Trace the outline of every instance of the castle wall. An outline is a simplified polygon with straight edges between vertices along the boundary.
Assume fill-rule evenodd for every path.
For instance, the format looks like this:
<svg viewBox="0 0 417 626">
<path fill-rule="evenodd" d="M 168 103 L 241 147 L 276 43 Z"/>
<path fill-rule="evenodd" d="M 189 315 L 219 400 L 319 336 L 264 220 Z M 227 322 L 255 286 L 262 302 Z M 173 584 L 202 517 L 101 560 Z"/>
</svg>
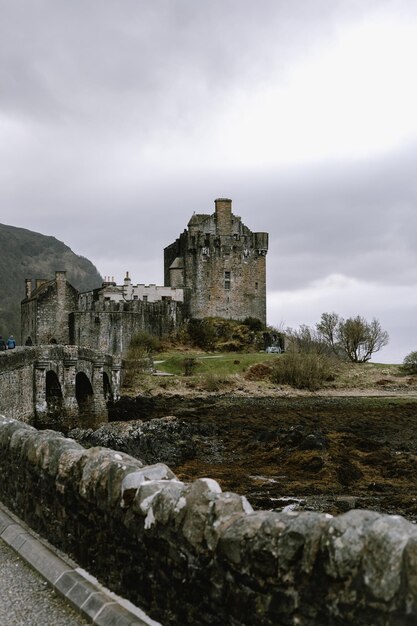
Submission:
<svg viewBox="0 0 417 626">
<path fill-rule="evenodd" d="M 68 553 L 109 587 L 142 607 L 164 625 L 274 626 L 278 624 L 310 626 L 321 624 L 363 626 L 411 625 L 417 622 L 417 528 L 403 518 L 361 510 L 352 510 L 337 517 L 315 512 L 289 512 L 253 511 L 245 498 L 232 493 L 223 493 L 215 481 L 203 477 L 190 484 L 180 482 L 164 464 L 146 466 L 126 454 L 103 448 L 85 449 L 74 441 L 52 431 L 39 432 L 26 424 L 0 416 L 0 499 L 11 509 L 51 542 Z"/>
<path fill-rule="evenodd" d="M 220 198 L 216 203 L 216 212 L 212 215 L 194 215 L 188 225 L 188 230 L 184 231 L 176 241 L 164 250 L 164 273 L 166 285 L 183 286 L 186 292 L 189 316 L 199 318 L 214 316 L 242 320 L 248 317 L 256 317 L 266 324 L 266 257 L 268 246 L 268 233 L 252 233 L 242 222 L 240 217 L 233 215 L 230 200 Z"/>
<path fill-rule="evenodd" d="M 105 351 L 111 354 L 124 354 L 135 335 L 143 331 L 161 337 L 168 335 L 182 323 L 184 316 L 184 309 L 182 303 L 167 300 L 152 303 L 148 303 L 139 300 L 122 303 L 109 301 L 103 302 L 87 302 L 85 308 L 76 311 L 70 315 L 70 331 L 71 339 L 75 344 Z"/>
<path fill-rule="evenodd" d="M 30 350 L 26 350 L 22 348 L 16 348 L 12 350 L 0 352 L 0 413 L 6 414 L 10 417 L 26 421 L 33 419 L 34 409 L 34 395 L 35 391 L 34 384 L 33 354 Z"/>
<path fill-rule="evenodd" d="M 25 300 L 21 303 L 21 344 L 24 345 L 27 339 L 30 338 L 33 344 L 37 344 L 37 301 L 36 297 L 31 299 Z"/>
<path fill-rule="evenodd" d="M 26 341 L 27 337 L 31 337 L 33 344 L 48 344 L 52 343 L 63 344 L 69 344 L 69 333 L 68 318 L 69 312 L 74 310 L 77 306 L 78 292 L 65 278 L 66 273 L 57 271 L 54 281 L 43 282 L 32 294 L 30 298 L 24 299 L 21 306 L 22 322 L 22 344 Z"/>
</svg>

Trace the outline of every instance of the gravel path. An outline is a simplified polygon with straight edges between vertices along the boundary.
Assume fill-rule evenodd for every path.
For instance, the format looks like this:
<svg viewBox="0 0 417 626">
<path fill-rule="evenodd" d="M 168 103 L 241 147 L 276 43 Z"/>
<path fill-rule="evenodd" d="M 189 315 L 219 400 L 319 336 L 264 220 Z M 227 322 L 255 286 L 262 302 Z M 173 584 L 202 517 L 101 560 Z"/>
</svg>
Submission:
<svg viewBox="0 0 417 626">
<path fill-rule="evenodd" d="M 75 611 L 59 596 L 50 588 L 37 572 L 33 570 L 8 546 L 0 538 L 0 625 L 5 626 L 84 626 L 90 623 Z"/>
</svg>

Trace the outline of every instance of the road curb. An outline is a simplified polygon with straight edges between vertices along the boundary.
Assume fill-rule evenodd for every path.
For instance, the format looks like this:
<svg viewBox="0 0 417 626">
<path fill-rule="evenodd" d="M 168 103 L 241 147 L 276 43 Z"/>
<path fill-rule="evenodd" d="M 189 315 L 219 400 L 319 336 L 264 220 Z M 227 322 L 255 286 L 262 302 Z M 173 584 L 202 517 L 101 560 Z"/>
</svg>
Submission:
<svg viewBox="0 0 417 626">
<path fill-rule="evenodd" d="M 94 624 L 101 626 L 162 626 L 157 622 L 151 619 L 140 609 L 127 600 L 118 596 L 100 584 L 97 580 L 68 557 L 61 553 L 44 539 L 40 537 L 0 502 L 0 538 L 9 546 L 27 563 L 47 581 L 49 585 L 81 614 Z"/>
</svg>

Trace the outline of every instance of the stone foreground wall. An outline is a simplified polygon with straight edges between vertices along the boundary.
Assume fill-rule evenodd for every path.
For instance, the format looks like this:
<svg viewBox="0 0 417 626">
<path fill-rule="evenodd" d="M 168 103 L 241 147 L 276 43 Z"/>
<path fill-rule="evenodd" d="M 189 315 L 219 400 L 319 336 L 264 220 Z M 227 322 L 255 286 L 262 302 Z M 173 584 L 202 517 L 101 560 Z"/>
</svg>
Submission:
<svg viewBox="0 0 417 626">
<path fill-rule="evenodd" d="M 14 348 L 16 349 L 0 352 L 0 413 L 6 413 L 11 417 L 23 420 L 29 420 L 33 416 L 34 406 L 34 376 L 33 372 L 34 350 L 25 350 L 22 348 Z"/>
<path fill-rule="evenodd" d="M 389 516 L 367 511 L 354 510 L 338 517 L 312 512 L 296 513 L 254 512 L 245 498 L 232 493 L 222 493 L 217 483 L 209 479 L 199 479 L 188 485 L 178 481 L 168 467 L 162 464 L 147 466 L 130 456 L 104 448 L 87 449 L 53 431 L 38 431 L 27 424 L 0 416 L 0 498 L 14 511 L 58 546 L 75 556 L 78 561 L 110 586 L 145 608 L 164 624 L 273 625 L 322 625 L 400 626 L 417 624 L 417 527 L 398 516 Z"/>
</svg>

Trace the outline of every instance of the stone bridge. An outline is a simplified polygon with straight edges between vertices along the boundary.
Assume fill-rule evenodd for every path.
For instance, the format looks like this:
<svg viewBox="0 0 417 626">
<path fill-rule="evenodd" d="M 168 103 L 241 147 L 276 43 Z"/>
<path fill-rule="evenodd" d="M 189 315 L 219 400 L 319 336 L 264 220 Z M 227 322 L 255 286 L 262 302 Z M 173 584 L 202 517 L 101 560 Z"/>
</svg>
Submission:
<svg viewBox="0 0 417 626">
<path fill-rule="evenodd" d="M 46 346 L 22 347 L 9 351 L 0 352 L 0 412 L 9 417 L 28 422 L 40 428 L 53 428 L 66 432 L 75 426 L 94 427 L 99 423 L 107 420 L 107 401 L 119 398 L 121 375 L 121 359 L 87 348 L 65 345 L 50 345 Z"/>
</svg>

